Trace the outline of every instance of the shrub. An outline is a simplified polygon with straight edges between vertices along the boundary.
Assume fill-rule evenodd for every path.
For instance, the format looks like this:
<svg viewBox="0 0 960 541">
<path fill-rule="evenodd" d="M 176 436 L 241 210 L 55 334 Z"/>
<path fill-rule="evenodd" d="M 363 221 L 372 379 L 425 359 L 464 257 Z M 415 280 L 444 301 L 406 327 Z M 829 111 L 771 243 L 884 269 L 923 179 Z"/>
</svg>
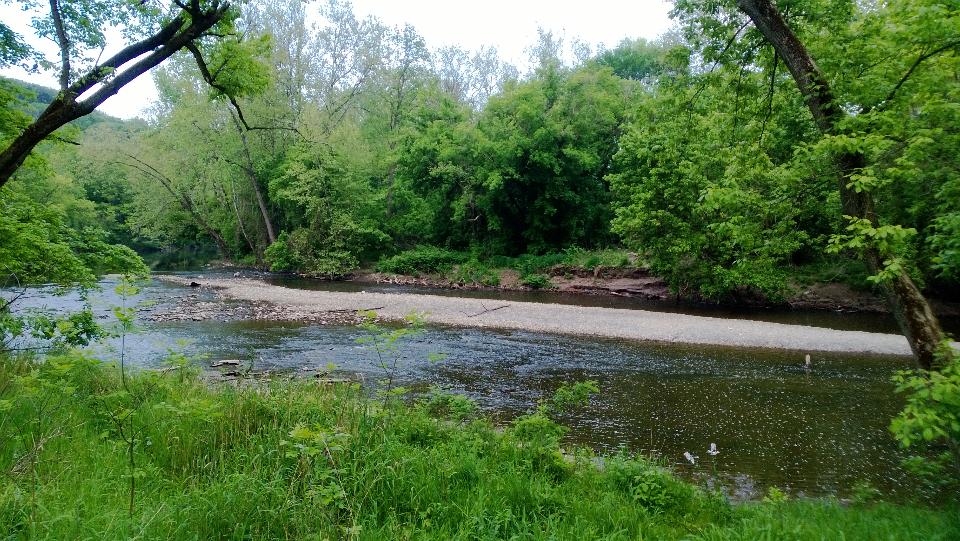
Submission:
<svg viewBox="0 0 960 541">
<path fill-rule="evenodd" d="M 468 397 L 461 395 L 447 392 L 435 387 L 433 388 L 424 405 L 428 414 L 434 417 L 458 421 L 462 421 L 472 417 L 476 414 L 477 408 L 476 403 Z"/>
<path fill-rule="evenodd" d="M 382 260 L 377 265 L 376 270 L 380 272 L 415 275 L 437 273 L 449 271 L 455 265 L 463 263 L 467 260 L 466 254 L 432 246 L 419 246 L 412 249 Z"/>
<path fill-rule="evenodd" d="M 340 241 L 331 242 L 320 237 L 317 232 L 310 229 L 300 228 L 289 233 L 285 232 L 265 250 L 265 257 L 272 271 L 297 271 L 312 275 L 327 277 L 335 277 L 344 275 L 357 268 L 359 262 L 356 254 L 345 239 L 357 237 L 360 233 L 353 231 L 344 231 Z"/>
<path fill-rule="evenodd" d="M 915 456 L 908 457 L 904 462 L 905 467 L 927 483 L 933 497 L 940 491 L 948 493 L 960 485 L 960 359 L 956 353 L 950 355 L 947 348 L 940 355 L 949 355 L 942 369 L 938 371 L 900 371 L 893 378 L 898 393 L 905 395 L 907 405 L 891 423 L 890 429 L 903 447 L 915 451 Z"/>
<path fill-rule="evenodd" d="M 525 276 L 521 276 L 520 282 L 521 284 L 534 289 L 539 289 L 552 288 L 553 286 L 548 277 L 542 274 L 530 274 Z"/>
<path fill-rule="evenodd" d="M 478 284 L 486 286 L 498 286 L 500 283 L 500 276 L 499 272 L 476 259 L 471 259 L 457 267 L 452 277 L 453 281 L 463 284 Z"/>
</svg>

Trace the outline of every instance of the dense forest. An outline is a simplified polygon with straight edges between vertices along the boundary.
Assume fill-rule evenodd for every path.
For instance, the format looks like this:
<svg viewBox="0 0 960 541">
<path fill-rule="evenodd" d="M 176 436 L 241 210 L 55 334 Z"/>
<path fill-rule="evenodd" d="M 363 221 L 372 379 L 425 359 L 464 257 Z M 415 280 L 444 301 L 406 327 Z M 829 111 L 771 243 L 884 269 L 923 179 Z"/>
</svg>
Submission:
<svg viewBox="0 0 960 541">
<path fill-rule="evenodd" d="M 928 1 L 866 7 L 852 2 L 792 2 L 788 14 L 850 114 L 842 134 L 821 136 L 783 62 L 758 32 L 678 3 L 679 29 L 655 41 L 629 40 L 601 51 L 543 32 L 530 49 L 530 69 L 524 73 L 499 58 L 495 49 L 430 48 L 412 27 L 390 28 L 375 18 L 358 19 L 347 2 L 324 3 L 320 22 L 310 25 L 302 2 L 248 4 L 236 24 L 245 39 L 211 49 L 202 71 L 188 50 L 168 60 L 154 75 L 161 96 L 147 120 L 119 121 L 100 115 L 85 118 L 43 145 L 2 191 L 4 240 L 0 260 L 26 281 L 69 279 L 136 264 L 127 245 L 161 268 L 189 258 L 216 259 L 334 278 L 404 250 L 434 246 L 433 256 L 487 261 L 496 256 L 557 253 L 570 248 L 626 247 L 677 290 L 716 299 L 744 292 L 776 299 L 799 277 L 865 284 L 867 273 L 854 250 L 862 229 L 844 219 L 831 157 L 839 148 L 860 148 L 870 164 L 856 175 L 857 189 L 872 193 L 889 259 L 934 294 L 956 294 L 960 272 L 960 157 L 955 13 Z M 8 138 L 56 92 L 5 80 L 2 131 Z M 71 264 L 48 269 L 48 253 L 59 253 Z"/>
</svg>

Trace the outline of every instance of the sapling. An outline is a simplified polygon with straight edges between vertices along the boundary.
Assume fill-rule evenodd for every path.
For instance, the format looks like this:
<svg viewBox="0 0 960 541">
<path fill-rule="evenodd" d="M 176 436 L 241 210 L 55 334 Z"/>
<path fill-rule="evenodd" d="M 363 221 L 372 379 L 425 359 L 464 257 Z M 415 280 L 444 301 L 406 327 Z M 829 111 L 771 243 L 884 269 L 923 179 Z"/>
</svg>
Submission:
<svg viewBox="0 0 960 541">
<path fill-rule="evenodd" d="M 135 392 L 127 368 L 126 335 L 133 331 L 136 313 L 136 305 L 128 305 L 128 301 L 141 291 L 131 276 L 124 276 L 114 289 L 122 303 L 112 309 L 117 322 L 117 334 L 120 340 L 119 357 L 119 366 L 122 390 L 102 397 L 102 401 L 106 406 L 105 414 L 113 424 L 126 450 L 129 482 L 128 510 L 130 517 L 134 515 L 136 500 L 136 482 L 137 472 L 135 451 L 138 440 L 138 428 L 135 422 L 135 416 L 150 390 L 142 390 Z"/>
<path fill-rule="evenodd" d="M 358 344 L 369 346 L 376 354 L 375 365 L 383 373 L 383 377 L 379 382 L 383 387 L 378 391 L 383 398 L 385 404 L 393 397 L 398 397 L 407 393 L 407 389 L 402 387 L 394 388 L 401 355 L 399 349 L 401 339 L 412 337 L 421 334 L 423 330 L 424 314 L 419 312 L 412 312 L 403 318 L 406 325 L 393 329 L 387 329 L 377 324 L 377 314 L 373 311 L 362 311 L 358 313 L 363 319 L 360 328 L 367 332 L 367 335 L 357 339 Z M 431 362 L 436 358 L 431 355 Z"/>
</svg>

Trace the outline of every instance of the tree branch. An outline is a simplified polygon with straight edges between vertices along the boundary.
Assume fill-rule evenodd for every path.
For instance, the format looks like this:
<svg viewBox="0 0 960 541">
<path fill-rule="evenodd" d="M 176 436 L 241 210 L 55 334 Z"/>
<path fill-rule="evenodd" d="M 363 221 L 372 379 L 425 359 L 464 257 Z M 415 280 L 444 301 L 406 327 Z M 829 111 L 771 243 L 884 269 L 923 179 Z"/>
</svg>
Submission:
<svg viewBox="0 0 960 541">
<path fill-rule="evenodd" d="M 245 131 L 264 130 L 282 130 L 294 132 L 303 139 L 309 141 L 296 127 L 278 126 L 251 126 L 246 119 L 238 102 L 232 94 L 224 87 L 216 82 L 216 73 L 211 72 L 201 52 L 195 43 L 189 43 L 185 48 L 191 53 L 195 60 L 202 77 L 207 84 L 218 91 L 227 98 L 236 114 L 237 119 Z"/>
<path fill-rule="evenodd" d="M 168 40 L 159 48 L 118 75 L 113 79 L 106 83 L 95 93 L 81 102 L 83 110 L 89 113 L 104 101 L 118 92 L 120 88 L 127 84 L 150 69 L 158 65 L 179 50 L 190 44 L 204 32 L 218 22 L 225 15 L 230 3 L 225 3 L 208 12 L 202 13 L 192 19 L 190 26 Z"/>
<path fill-rule="evenodd" d="M 952 48 L 960 46 L 960 39 L 944 45 L 927 53 L 921 54 L 904 74 L 897 83 L 891 90 L 881 104 L 880 107 L 884 107 L 893 100 L 900 89 L 908 80 L 919 66 L 925 61 Z"/>
<path fill-rule="evenodd" d="M 111 74 L 115 70 L 125 64 L 160 46 L 175 35 L 182 28 L 185 21 L 181 14 L 162 27 L 158 32 L 147 38 L 123 48 L 102 64 L 97 66 L 72 85 L 69 90 L 77 95 L 82 94 Z"/>
<path fill-rule="evenodd" d="M 71 68 L 70 63 L 70 42 L 66 34 L 58 0 L 50 0 L 49 3 L 61 57 L 61 67 L 59 79 L 61 92 L 66 92 L 69 85 Z"/>
<path fill-rule="evenodd" d="M 768 90 L 768 108 L 762 124 L 760 133 L 758 139 L 758 146 L 762 146 L 762 142 L 765 131 L 773 112 L 773 100 L 775 88 L 777 69 L 779 62 L 779 56 L 774 49 L 774 63 L 771 71 L 770 82 Z"/>
</svg>

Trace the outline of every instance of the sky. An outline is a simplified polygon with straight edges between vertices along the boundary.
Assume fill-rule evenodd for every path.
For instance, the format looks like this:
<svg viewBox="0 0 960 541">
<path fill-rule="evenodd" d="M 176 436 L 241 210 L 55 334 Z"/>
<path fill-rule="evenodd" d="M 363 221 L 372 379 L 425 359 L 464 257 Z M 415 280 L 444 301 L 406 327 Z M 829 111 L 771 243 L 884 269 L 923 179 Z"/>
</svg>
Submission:
<svg viewBox="0 0 960 541">
<path fill-rule="evenodd" d="M 503 59 L 523 67 L 527 58 L 526 49 L 536 41 L 538 27 L 570 40 L 576 38 L 593 45 L 600 44 L 612 47 L 625 38 L 653 39 L 667 31 L 671 23 L 668 16 L 671 5 L 667 0 L 591 0 L 587 2 L 562 0 L 491 0 L 467 2 L 444 0 L 354 0 L 354 10 L 359 17 L 374 15 L 389 25 L 412 24 L 432 49 L 454 44 L 473 51 L 482 46 L 495 46 Z M 106 101 L 98 110 L 122 118 L 141 117 L 157 97 L 151 76 L 144 75 L 126 86 L 115 96 Z M 0 19 L 25 36 L 31 35 L 28 17 L 14 4 L 3 3 L 0 7 Z M 17 68 L 2 68 L 0 74 L 52 87 L 57 86 L 55 73 L 29 74 Z M 109 43 L 104 58 L 125 45 L 117 32 L 108 32 Z M 57 49 L 50 43 L 45 44 L 33 43 L 53 56 Z"/>
</svg>

